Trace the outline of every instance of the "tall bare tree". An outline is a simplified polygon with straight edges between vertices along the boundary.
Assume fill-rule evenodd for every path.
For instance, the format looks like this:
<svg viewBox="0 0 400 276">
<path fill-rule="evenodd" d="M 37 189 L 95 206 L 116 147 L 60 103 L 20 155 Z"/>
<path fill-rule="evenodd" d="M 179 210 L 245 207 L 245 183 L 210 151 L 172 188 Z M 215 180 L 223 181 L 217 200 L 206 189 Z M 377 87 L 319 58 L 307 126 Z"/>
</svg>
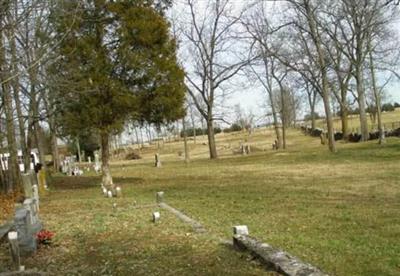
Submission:
<svg viewBox="0 0 400 276">
<path fill-rule="evenodd" d="M 186 6 L 190 14 L 190 18 L 188 22 L 182 26 L 183 41 L 188 46 L 186 49 L 188 56 L 183 62 L 186 72 L 186 79 L 188 91 L 191 96 L 196 107 L 206 122 L 210 158 L 214 159 L 218 157 L 215 140 L 214 123 L 217 118 L 215 106 L 225 97 L 224 84 L 228 82 L 246 65 L 246 61 L 238 57 L 235 29 L 238 24 L 240 16 L 234 16 L 232 1 L 226 0 L 204 1 L 187 0 Z"/>
</svg>

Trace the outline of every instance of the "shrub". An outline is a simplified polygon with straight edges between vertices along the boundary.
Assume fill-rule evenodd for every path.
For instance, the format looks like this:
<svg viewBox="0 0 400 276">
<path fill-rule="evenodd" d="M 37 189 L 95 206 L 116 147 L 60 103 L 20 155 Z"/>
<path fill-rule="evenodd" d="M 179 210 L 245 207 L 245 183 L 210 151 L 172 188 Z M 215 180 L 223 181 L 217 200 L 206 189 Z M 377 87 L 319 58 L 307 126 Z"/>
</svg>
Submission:
<svg viewBox="0 0 400 276">
<path fill-rule="evenodd" d="M 389 111 L 394 111 L 395 109 L 394 105 L 393 105 L 390 103 L 385 103 L 387 104 L 383 104 L 382 107 L 382 111 L 391 112 Z"/>
<path fill-rule="evenodd" d="M 232 124 L 229 128 L 225 128 L 223 131 L 224 133 L 228 133 L 232 132 L 241 131 L 243 129 L 239 124 L 236 123 Z"/>
<path fill-rule="evenodd" d="M 138 153 L 134 152 L 127 154 L 125 158 L 127 160 L 136 160 L 141 159 L 141 157 Z"/>
</svg>

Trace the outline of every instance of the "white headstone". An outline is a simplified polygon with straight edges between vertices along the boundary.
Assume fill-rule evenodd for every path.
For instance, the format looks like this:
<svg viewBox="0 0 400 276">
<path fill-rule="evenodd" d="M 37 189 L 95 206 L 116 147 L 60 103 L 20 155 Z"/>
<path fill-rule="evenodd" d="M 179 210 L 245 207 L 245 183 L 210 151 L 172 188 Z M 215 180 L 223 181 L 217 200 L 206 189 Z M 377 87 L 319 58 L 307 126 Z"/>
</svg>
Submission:
<svg viewBox="0 0 400 276">
<path fill-rule="evenodd" d="M 95 157 L 95 162 L 94 169 L 96 173 L 99 173 L 101 169 L 101 167 L 99 159 L 99 155 L 96 151 L 94 155 Z"/>
<path fill-rule="evenodd" d="M 14 231 L 10 232 L 8 234 L 8 239 L 11 240 L 17 240 L 18 238 L 18 232 Z"/>
<path fill-rule="evenodd" d="M 113 196 L 112 191 L 108 191 L 107 194 L 109 198 L 112 198 Z"/>
<path fill-rule="evenodd" d="M 249 235 L 248 227 L 245 225 L 238 225 L 240 226 L 235 226 L 233 227 L 233 231 L 234 235 Z"/>
<path fill-rule="evenodd" d="M 116 195 L 117 197 L 121 197 L 122 193 L 121 187 L 117 186 L 119 187 L 116 187 Z"/>
<path fill-rule="evenodd" d="M 152 214 L 153 220 L 153 222 L 156 222 L 160 220 L 160 213 L 159 212 L 155 212 Z"/>
<path fill-rule="evenodd" d="M 25 208 L 29 211 L 30 219 L 30 220 L 32 224 L 36 224 L 38 219 L 36 209 L 36 205 L 33 200 L 32 198 L 28 198 L 23 201 L 24 208 Z"/>
</svg>

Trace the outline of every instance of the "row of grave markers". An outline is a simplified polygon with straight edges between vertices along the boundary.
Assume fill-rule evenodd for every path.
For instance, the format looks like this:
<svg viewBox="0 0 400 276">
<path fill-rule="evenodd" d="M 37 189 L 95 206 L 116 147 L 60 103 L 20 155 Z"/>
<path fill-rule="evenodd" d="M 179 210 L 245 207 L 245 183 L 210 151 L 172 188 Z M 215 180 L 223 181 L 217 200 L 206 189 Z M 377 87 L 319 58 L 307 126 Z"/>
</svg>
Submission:
<svg viewBox="0 0 400 276">
<path fill-rule="evenodd" d="M 69 176 L 79 176 L 83 175 L 83 170 L 81 170 L 77 164 L 76 156 L 66 156 L 62 162 L 61 163 L 61 172 Z M 94 161 L 93 168 L 96 173 L 99 173 L 101 170 L 101 165 L 98 152 L 95 152 L 94 157 Z M 88 159 L 89 167 L 87 167 L 87 170 L 90 170 L 90 167 L 92 163 L 91 158 L 89 155 Z"/>
</svg>

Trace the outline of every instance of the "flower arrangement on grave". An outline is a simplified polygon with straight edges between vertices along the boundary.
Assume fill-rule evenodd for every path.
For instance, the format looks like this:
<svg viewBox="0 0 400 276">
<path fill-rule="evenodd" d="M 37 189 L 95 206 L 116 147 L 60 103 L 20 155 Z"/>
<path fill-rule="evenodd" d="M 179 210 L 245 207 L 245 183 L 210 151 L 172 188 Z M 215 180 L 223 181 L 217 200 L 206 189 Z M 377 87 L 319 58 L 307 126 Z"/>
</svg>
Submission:
<svg viewBox="0 0 400 276">
<path fill-rule="evenodd" d="M 54 232 L 53 232 L 46 230 L 42 230 L 38 232 L 36 236 L 39 244 L 41 244 L 50 245 L 54 236 Z"/>
</svg>

